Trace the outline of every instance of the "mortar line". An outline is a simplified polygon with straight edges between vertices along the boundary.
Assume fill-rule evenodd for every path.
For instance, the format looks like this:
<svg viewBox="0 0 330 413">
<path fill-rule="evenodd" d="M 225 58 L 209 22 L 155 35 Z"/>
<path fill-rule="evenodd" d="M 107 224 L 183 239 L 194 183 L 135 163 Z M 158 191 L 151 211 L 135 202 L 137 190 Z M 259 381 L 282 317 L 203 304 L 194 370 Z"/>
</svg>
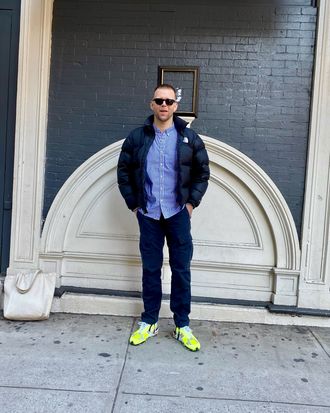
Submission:
<svg viewBox="0 0 330 413">
<path fill-rule="evenodd" d="M 123 364 L 121 372 L 119 378 L 112 407 L 111 412 L 112 413 L 114 412 L 115 407 L 122 379 L 123 374 L 126 364 L 128 354 L 129 346 L 129 339 L 127 341 L 127 345 L 125 355 Z M 137 318 L 135 317 L 134 316 L 132 323 L 131 329 L 130 330 L 129 337 L 130 337 L 133 332 L 133 329 Z"/>
<path fill-rule="evenodd" d="M 319 338 L 315 335 L 313 331 L 309 328 L 310 333 L 311 333 L 318 343 L 328 357 L 329 359 L 330 357 L 330 355 L 324 347 L 322 343 Z"/>
</svg>

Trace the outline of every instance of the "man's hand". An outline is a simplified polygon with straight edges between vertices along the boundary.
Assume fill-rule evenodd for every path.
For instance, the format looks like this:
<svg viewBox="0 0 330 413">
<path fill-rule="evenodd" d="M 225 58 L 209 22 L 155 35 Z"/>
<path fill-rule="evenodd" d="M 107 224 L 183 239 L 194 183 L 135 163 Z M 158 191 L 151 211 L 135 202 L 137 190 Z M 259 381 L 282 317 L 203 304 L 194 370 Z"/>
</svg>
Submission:
<svg viewBox="0 0 330 413">
<path fill-rule="evenodd" d="M 189 214 L 190 218 L 192 217 L 193 207 L 190 203 L 187 203 L 186 206 L 187 209 Z"/>
</svg>

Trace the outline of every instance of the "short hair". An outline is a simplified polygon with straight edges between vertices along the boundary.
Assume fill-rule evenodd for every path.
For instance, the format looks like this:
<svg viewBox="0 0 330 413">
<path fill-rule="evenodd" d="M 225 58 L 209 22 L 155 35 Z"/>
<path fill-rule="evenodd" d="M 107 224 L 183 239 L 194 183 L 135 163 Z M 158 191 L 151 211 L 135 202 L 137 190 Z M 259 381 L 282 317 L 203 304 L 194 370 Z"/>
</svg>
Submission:
<svg viewBox="0 0 330 413">
<path fill-rule="evenodd" d="M 156 90 L 161 89 L 170 89 L 174 92 L 175 96 L 175 98 L 177 97 L 176 93 L 176 89 L 170 84 L 165 83 L 161 84 L 155 87 L 153 94 L 154 92 L 155 94 Z"/>
</svg>

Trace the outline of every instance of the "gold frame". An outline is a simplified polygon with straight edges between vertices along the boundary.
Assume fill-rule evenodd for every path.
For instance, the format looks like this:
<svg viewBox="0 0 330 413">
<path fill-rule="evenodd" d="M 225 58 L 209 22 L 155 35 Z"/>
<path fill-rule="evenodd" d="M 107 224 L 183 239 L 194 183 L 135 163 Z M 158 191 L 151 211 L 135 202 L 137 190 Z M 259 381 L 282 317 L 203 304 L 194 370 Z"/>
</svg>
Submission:
<svg viewBox="0 0 330 413">
<path fill-rule="evenodd" d="M 176 113 L 177 115 L 186 116 L 193 116 L 197 119 L 198 105 L 198 97 L 199 75 L 199 67 L 195 67 L 173 66 L 158 66 L 158 84 L 168 83 L 164 80 L 166 72 L 180 72 L 184 73 L 189 72 L 193 74 L 193 82 L 192 87 L 193 93 L 192 100 L 191 111 L 180 111 L 180 106 Z"/>
</svg>

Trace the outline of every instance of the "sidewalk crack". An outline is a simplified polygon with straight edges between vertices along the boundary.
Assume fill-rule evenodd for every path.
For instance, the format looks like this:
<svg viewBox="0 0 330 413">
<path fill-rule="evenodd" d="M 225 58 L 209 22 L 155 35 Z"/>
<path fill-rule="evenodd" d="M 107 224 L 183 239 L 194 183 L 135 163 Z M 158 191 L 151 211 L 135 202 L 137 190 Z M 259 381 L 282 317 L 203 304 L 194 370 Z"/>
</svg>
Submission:
<svg viewBox="0 0 330 413">
<path fill-rule="evenodd" d="M 113 403 L 111 411 L 111 413 L 115 412 L 114 411 L 118 395 L 120 386 L 121 384 L 123 374 L 126 364 L 128 354 L 129 346 L 129 339 L 127 341 L 127 345 L 125 355 L 123 364 L 119 378 L 117 386 Z M 129 336 L 130 337 L 133 332 L 133 329 L 136 321 L 136 317 L 134 317 L 132 323 L 130 331 Z"/>
<path fill-rule="evenodd" d="M 310 332 L 316 340 L 325 353 L 328 357 L 329 359 L 330 357 L 330 355 L 323 345 L 321 341 L 315 333 L 310 329 L 309 330 Z"/>
</svg>

